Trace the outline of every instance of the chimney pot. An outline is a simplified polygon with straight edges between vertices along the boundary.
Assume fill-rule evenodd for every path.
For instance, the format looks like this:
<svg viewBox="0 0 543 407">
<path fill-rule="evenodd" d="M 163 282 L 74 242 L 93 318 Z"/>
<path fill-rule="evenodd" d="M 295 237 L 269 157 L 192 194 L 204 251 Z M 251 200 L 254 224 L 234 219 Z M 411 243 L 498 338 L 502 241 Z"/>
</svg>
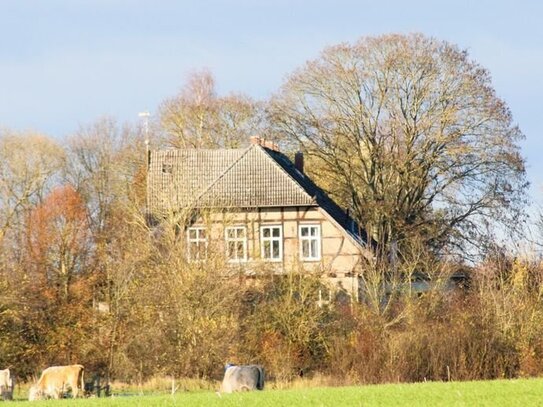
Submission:
<svg viewBox="0 0 543 407">
<path fill-rule="evenodd" d="M 250 139 L 250 143 L 254 145 L 256 144 L 273 151 L 279 152 L 279 146 L 274 142 L 270 140 L 267 140 L 263 138 L 256 136 L 251 136 Z"/>
<path fill-rule="evenodd" d="M 262 142 L 261 138 L 258 136 L 251 136 L 250 139 L 250 143 L 253 145 L 260 145 Z"/>
<path fill-rule="evenodd" d="M 277 144 L 270 140 L 263 140 L 263 144 L 262 145 L 266 148 L 274 151 L 279 152 L 279 148 Z"/>
</svg>

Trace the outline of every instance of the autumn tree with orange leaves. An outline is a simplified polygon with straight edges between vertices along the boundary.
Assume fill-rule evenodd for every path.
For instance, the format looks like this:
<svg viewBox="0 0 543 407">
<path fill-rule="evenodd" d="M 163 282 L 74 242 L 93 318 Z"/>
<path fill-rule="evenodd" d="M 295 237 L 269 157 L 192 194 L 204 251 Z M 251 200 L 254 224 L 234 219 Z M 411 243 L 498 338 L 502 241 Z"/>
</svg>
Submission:
<svg viewBox="0 0 543 407">
<path fill-rule="evenodd" d="M 90 234 L 85 206 L 78 193 L 70 186 L 55 188 L 43 203 L 31 212 L 27 221 L 27 242 L 29 253 L 30 267 L 48 287 L 53 288 L 57 299 L 63 301 L 68 301 L 71 293 L 70 289 L 77 276 L 83 273 L 82 265 L 90 249 L 89 244 Z"/>
<path fill-rule="evenodd" d="M 62 186 L 55 189 L 37 206 L 29 213 L 26 223 L 26 239 L 25 243 L 26 263 L 23 286 L 26 315 L 24 319 L 28 324 L 24 339 L 34 343 L 38 340 L 43 346 L 29 346 L 33 353 L 42 353 L 33 357 L 45 363 L 76 363 L 86 351 L 85 338 L 91 334 L 93 309 L 92 300 L 94 277 L 87 264 L 92 246 L 86 208 L 79 194 L 70 186 Z"/>
</svg>

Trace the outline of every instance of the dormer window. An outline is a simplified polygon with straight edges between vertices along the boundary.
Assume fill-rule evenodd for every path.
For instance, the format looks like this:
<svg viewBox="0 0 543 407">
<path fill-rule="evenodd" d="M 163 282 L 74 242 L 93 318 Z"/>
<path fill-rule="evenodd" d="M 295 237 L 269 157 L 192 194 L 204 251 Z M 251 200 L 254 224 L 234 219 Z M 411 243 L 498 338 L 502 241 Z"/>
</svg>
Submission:
<svg viewBox="0 0 543 407">
<path fill-rule="evenodd" d="M 170 163 L 162 163 L 162 173 L 168 174 L 172 174 L 173 170 L 173 165 Z"/>
</svg>

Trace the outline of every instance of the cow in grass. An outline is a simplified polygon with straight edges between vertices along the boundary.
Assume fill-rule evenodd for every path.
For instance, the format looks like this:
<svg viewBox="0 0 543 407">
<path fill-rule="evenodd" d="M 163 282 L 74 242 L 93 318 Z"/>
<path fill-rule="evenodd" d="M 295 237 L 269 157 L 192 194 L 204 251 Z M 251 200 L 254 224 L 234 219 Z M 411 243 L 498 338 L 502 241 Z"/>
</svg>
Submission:
<svg viewBox="0 0 543 407">
<path fill-rule="evenodd" d="M 14 378 L 9 369 L 0 370 L 0 396 L 2 400 L 13 400 L 14 382 Z"/>
<path fill-rule="evenodd" d="M 30 390 L 29 397 L 30 401 L 50 398 L 57 399 L 61 398 L 68 389 L 71 389 L 73 399 L 84 394 L 84 367 L 81 365 L 69 365 L 67 366 L 55 366 L 47 368 L 43 371 L 39 380 L 36 385 L 32 386 Z"/>
<path fill-rule="evenodd" d="M 238 391 L 263 390 L 264 386 L 264 370 L 262 366 L 256 365 L 243 365 L 239 366 L 230 364 L 227 364 L 225 369 L 224 378 L 221 387 L 221 392 L 226 393 L 230 393 Z"/>
</svg>

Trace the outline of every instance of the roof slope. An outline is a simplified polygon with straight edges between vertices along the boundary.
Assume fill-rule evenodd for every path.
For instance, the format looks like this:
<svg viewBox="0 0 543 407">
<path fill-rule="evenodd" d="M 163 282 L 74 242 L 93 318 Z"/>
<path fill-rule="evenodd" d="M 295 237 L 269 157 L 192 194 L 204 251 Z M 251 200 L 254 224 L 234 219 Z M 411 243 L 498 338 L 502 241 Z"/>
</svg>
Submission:
<svg viewBox="0 0 543 407">
<path fill-rule="evenodd" d="M 349 214 L 340 207 L 319 187 L 307 176 L 299 171 L 289 159 L 283 154 L 279 152 L 271 150 L 267 150 L 268 154 L 284 169 L 293 180 L 303 188 L 306 193 L 310 195 L 317 204 L 320 207 L 333 218 L 336 223 L 341 226 L 344 230 L 358 241 L 364 243 L 368 243 L 368 237 L 366 233 L 349 215 Z M 375 244 L 372 240 L 371 245 Z"/>
<path fill-rule="evenodd" d="M 240 149 L 222 150 L 171 150 L 154 151 L 150 153 L 147 181 L 148 208 L 153 213 L 163 213 L 175 208 L 187 207 L 191 205 L 194 197 L 199 195 L 213 182 L 228 169 L 230 165 L 241 157 L 245 150 Z"/>
<path fill-rule="evenodd" d="M 367 241 L 366 236 L 351 218 L 317 186 L 306 176 L 297 170 L 291 161 L 282 153 L 255 144 L 245 149 L 237 149 L 207 150 L 199 149 L 154 151 L 150 153 L 147 188 L 149 211 L 154 214 L 166 213 L 179 208 L 250 208 L 308 206 L 319 206 L 340 226 L 352 237 L 362 244 Z"/>
<path fill-rule="evenodd" d="M 267 149 L 255 145 L 248 148 L 244 154 L 227 169 L 199 198 L 199 204 L 208 207 L 271 207 L 315 205 L 314 199 L 292 179 L 286 176 L 284 172 L 270 156 Z"/>
<path fill-rule="evenodd" d="M 244 149 L 204 150 L 191 149 L 187 150 L 168 150 L 151 152 L 148 176 L 148 201 L 150 212 L 166 212 L 174 208 L 195 207 L 247 208 L 256 207 L 305 206 L 316 205 L 311 196 L 292 179 L 285 176 L 284 172 L 267 153 L 267 149 L 257 145 Z"/>
</svg>

